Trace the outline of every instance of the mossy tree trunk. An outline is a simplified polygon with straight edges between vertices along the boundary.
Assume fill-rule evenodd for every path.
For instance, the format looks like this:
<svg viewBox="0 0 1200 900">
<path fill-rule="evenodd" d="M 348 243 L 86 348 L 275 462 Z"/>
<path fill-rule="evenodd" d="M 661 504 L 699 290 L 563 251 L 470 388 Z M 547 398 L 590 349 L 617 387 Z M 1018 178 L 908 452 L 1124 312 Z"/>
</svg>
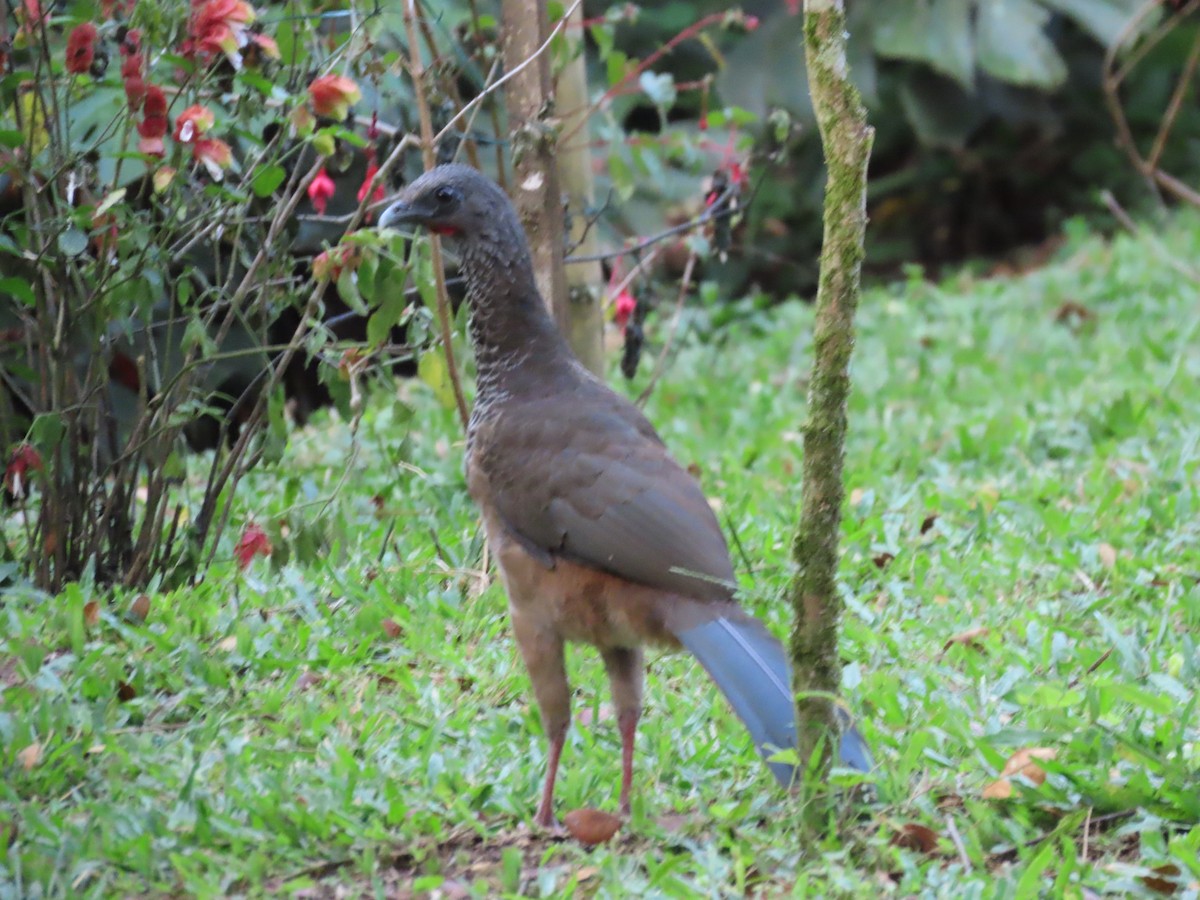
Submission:
<svg viewBox="0 0 1200 900">
<path fill-rule="evenodd" d="M 515 177 L 512 188 L 514 203 L 529 237 L 536 281 L 558 324 L 582 362 L 599 375 L 602 369 L 602 325 L 599 287 L 602 281 L 598 264 L 574 266 L 569 274 L 563 265 L 566 229 L 563 201 L 564 186 L 573 215 L 572 230 L 577 237 L 582 228 L 584 211 L 591 200 L 592 180 L 585 128 L 576 133 L 570 147 L 559 147 L 556 108 L 560 105 L 569 117 L 587 115 L 587 86 L 582 54 L 568 63 L 560 77 L 556 97 L 549 53 L 543 53 L 508 82 L 505 93 Z M 511 71 L 535 54 L 551 33 L 545 0 L 501 0 L 502 50 L 505 67 Z M 579 253 L 595 252 L 585 244 Z M 569 134 L 575 129 L 567 127 L 562 133 Z M 581 17 L 579 7 L 572 14 Z"/>
<path fill-rule="evenodd" d="M 549 53 L 542 53 L 507 82 L 505 96 L 513 170 L 512 199 L 528 236 L 537 286 L 562 330 L 566 331 L 566 284 L 563 262 L 564 222 L 557 168 L 555 161 L 556 139 L 548 121 L 552 102 L 552 83 Z M 501 45 L 505 70 L 512 71 L 535 55 L 550 33 L 545 0 L 501 0 Z"/>
<path fill-rule="evenodd" d="M 843 461 L 850 384 L 848 368 L 854 341 L 854 317 L 859 297 L 866 219 L 866 173 L 873 136 L 861 99 L 848 78 L 843 0 L 804 0 L 806 69 L 827 167 L 823 242 L 813 336 L 813 361 L 808 398 L 808 418 L 803 441 L 802 508 L 792 550 L 798 569 L 789 591 L 794 613 L 791 651 L 798 702 L 798 726 L 801 760 L 810 760 L 824 737 L 822 767 L 827 769 L 837 745 L 837 720 L 829 696 L 838 692 L 840 681 L 838 641 L 842 605 L 836 582 L 841 515 L 844 498 Z"/>
<path fill-rule="evenodd" d="M 590 113 L 584 52 L 583 4 L 578 4 L 572 11 L 564 37 L 571 42 L 571 57 L 558 77 L 556 101 L 562 116 L 561 134 L 569 137 L 559 143 L 557 162 L 570 213 L 567 232 L 577 255 L 592 256 L 600 251 L 595 228 L 588 228 L 586 215 L 594 200 L 592 161 L 589 143 L 590 130 L 579 120 L 587 118 Z M 567 289 L 566 331 L 570 344 L 582 363 L 594 373 L 603 377 L 603 308 L 602 299 L 603 273 L 599 262 L 576 263 L 566 268 L 565 277 Z"/>
</svg>

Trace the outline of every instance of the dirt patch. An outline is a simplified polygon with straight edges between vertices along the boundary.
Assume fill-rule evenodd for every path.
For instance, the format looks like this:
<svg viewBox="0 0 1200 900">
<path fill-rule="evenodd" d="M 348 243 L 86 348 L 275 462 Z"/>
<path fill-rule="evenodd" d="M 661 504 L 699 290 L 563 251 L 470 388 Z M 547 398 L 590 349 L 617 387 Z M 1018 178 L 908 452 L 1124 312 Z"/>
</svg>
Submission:
<svg viewBox="0 0 1200 900">
<path fill-rule="evenodd" d="M 353 870 L 351 860 L 332 862 L 270 881 L 262 887 L 268 895 L 283 894 L 302 900 L 344 900 L 373 895 L 379 887 L 385 896 L 399 900 L 433 897 L 454 900 L 472 896 L 472 887 L 481 882 L 487 885 L 490 896 L 509 892 L 536 893 L 536 882 L 553 874 L 560 887 L 573 875 L 582 888 L 599 872 L 588 864 L 587 851 L 565 835 L 550 834 L 523 826 L 498 828 L 489 832 L 461 826 L 438 844 L 398 850 L 386 867 L 380 867 L 372 877 Z M 637 839 L 619 835 L 611 846 L 634 848 Z M 297 879 L 309 879 L 313 884 L 296 888 Z"/>
</svg>

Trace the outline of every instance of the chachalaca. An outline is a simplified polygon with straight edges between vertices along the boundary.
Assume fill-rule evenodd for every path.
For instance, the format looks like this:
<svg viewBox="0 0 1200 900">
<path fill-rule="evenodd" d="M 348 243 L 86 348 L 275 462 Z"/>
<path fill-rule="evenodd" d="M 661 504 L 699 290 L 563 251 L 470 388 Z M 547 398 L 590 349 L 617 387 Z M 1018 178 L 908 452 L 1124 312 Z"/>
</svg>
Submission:
<svg viewBox="0 0 1200 900">
<path fill-rule="evenodd" d="M 482 512 L 487 539 L 508 594 L 513 629 L 532 682 L 549 744 L 547 771 L 535 822 L 552 827 L 554 782 L 570 717 L 570 693 L 564 665 L 564 641 L 584 642 L 598 647 L 609 675 L 622 745 L 621 812 L 629 813 L 634 736 L 642 705 L 644 644 L 690 650 L 722 690 L 763 754 L 796 745 L 794 704 L 788 663 L 780 643 L 734 602 L 735 579 L 725 539 L 698 483 L 673 459 L 644 415 L 581 366 L 560 334 L 537 289 L 524 230 L 508 198 L 493 181 L 465 165 L 443 165 L 415 180 L 381 216 L 380 227 L 415 223 L 450 238 L 461 257 L 477 371 L 477 395 L 467 434 L 466 473 L 469 490 Z M 864 741 L 851 724 L 842 734 L 841 761 L 864 772 L 873 764 Z M 785 787 L 793 780 L 793 766 L 769 761 L 772 772 Z"/>
</svg>

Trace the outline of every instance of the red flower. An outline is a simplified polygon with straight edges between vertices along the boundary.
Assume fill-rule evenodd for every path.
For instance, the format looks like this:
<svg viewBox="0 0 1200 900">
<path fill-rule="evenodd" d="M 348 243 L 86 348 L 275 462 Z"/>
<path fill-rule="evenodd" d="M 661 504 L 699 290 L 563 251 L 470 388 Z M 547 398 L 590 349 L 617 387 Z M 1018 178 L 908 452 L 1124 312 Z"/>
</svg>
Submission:
<svg viewBox="0 0 1200 900">
<path fill-rule="evenodd" d="M 147 154 L 162 155 L 164 151 L 163 138 L 168 130 L 167 103 L 165 95 L 161 88 L 152 85 L 144 87 L 143 120 L 137 124 L 138 133 L 142 139 L 139 143 L 139 151 Z"/>
<path fill-rule="evenodd" d="M 382 202 L 385 198 L 386 194 L 382 181 L 371 190 L 371 184 L 380 169 L 373 159 L 368 164 L 363 181 L 357 193 L 357 200 L 361 204 L 367 196 L 370 190 L 371 204 Z M 374 213 L 368 211 L 366 218 L 369 223 Z"/>
<path fill-rule="evenodd" d="M 76 26 L 68 36 L 66 51 L 66 70 L 73 74 L 84 74 L 89 71 L 94 60 L 94 55 L 97 32 L 95 25 L 88 23 L 83 23 Z"/>
<path fill-rule="evenodd" d="M 318 279 L 327 278 L 332 281 L 336 281 L 341 275 L 344 270 L 355 271 L 361 262 L 361 257 L 356 246 L 347 244 L 341 244 L 324 251 L 312 259 L 312 267 L 314 278 Z"/>
<path fill-rule="evenodd" d="M 141 33 L 139 29 L 130 29 L 125 33 L 125 38 L 119 49 L 123 55 L 133 55 L 140 52 L 141 42 Z"/>
<path fill-rule="evenodd" d="M 332 74 L 319 77 L 310 84 L 308 89 L 313 108 L 317 115 L 340 121 L 345 119 L 351 105 L 362 99 L 361 90 L 353 80 L 347 77 Z"/>
<path fill-rule="evenodd" d="M 34 40 L 35 31 L 48 20 L 51 11 L 42 9 L 39 0 L 22 0 L 15 13 L 18 26 L 17 38 L 30 42 Z"/>
<path fill-rule="evenodd" d="M 177 116 L 173 138 L 182 143 L 191 143 L 208 131 L 213 125 L 215 120 L 212 112 L 206 107 L 199 105 L 194 105 L 189 107 Z"/>
<path fill-rule="evenodd" d="M 623 289 L 617 297 L 614 304 L 614 320 L 619 327 L 624 331 L 629 320 L 636 308 L 637 302 L 633 295 L 627 289 Z"/>
<path fill-rule="evenodd" d="M 318 215 L 324 215 L 326 211 L 328 202 L 335 195 L 336 185 L 323 167 L 317 174 L 307 188 L 307 194 L 314 209 Z"/>
<path fill-rule="evenodd" d="M 28 444 L 21 444 L 16 447 L 12 453 L 4 474 L 4 485 L 10 495 L 17 497 L 23 497 L 25 492 L 24 487 L 28 480 L 25 476 L 27 472 L 32 471 L 42 470 L 43 464 L 39 453 L 34 447 Z"/>
<path fill-rule="evenodd" d="M 235 552 L 240 568 L 245 569 L 256 556 L 270 557 L 272 550 L 272 545 L 267 535 L 259 525 L 252 523 L 246 527 L 236 546 Z"/>
<path fill-rule="evenodd" d="M 184 56 L 208 63 L 222 53 L 237 67 L 241 61 L 239 50 L 244 44 L 249 25 L 255 18 L 254 9 L 244 0 L 192 0 L 192 16 L 189 25 L 189 35 L 182 48 Z"/>
<path fill-rule="evenodd" d="M 124 88 L 129 108 L 133 112 L 139 111 L 146 93 L 146 86 L 142 78 L 136 76 L 125 79 Z"/>
<path fill-rule="evenodd" d="M 231 147 L 223 140 L 212 138 L 202 138 L 195 141 L 193 149 L 193 159 L 203 164 L 213 179 L 219 181 L 223 176 L 223 170 L 231 165 L 232 159 Z"/>
<path fill-rule="evenodd" d="M 143 65 L 143 57 L 139 54 L 134 53 L 127 56 L 122 60 L 120 72 L 122 78 L 127 79 L 141 76 Z"/>
</svg>

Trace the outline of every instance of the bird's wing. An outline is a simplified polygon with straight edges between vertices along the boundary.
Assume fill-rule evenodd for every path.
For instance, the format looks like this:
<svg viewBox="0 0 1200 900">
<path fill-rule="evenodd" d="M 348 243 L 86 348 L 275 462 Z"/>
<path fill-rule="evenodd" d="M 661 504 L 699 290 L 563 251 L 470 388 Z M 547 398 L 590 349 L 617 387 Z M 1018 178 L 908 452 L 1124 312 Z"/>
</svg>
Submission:
<svg viewBox="0 0 1200 900">
<path fill-rule="evenodd" d="M 672 459 L 648 422 L 632 405 L 603 388 L 586 385 L 564 396 L 508 405 L 473 435 L 471 465 L 480 467 L 488 482 L 489 502 L 521 542 L 636 582 L 701 600 L 723 600 L 732 597 L 733 573 L 725 538 L 697 482 Z"/>
</svg>

